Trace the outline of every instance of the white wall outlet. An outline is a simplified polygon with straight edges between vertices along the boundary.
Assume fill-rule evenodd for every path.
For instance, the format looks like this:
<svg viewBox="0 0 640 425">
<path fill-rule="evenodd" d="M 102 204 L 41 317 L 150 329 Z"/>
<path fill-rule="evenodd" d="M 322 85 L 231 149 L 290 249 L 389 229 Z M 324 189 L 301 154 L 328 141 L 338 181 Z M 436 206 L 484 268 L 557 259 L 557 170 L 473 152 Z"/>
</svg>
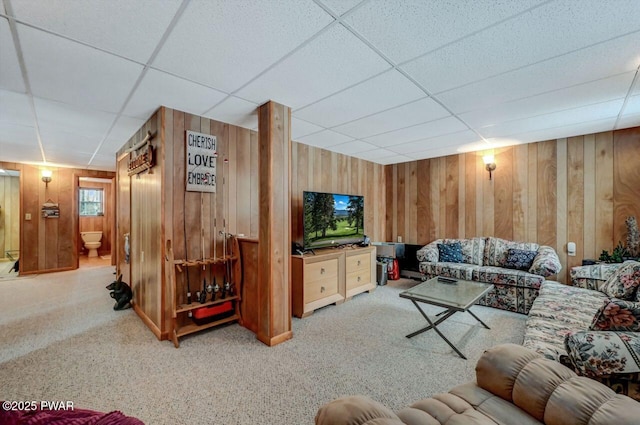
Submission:
<svg viewBox="0 0 640 425">
<path fill-rule="evenodd" d="M 25 220 L 31 220 L 31 213 L 25 213 Z"/>
<path fill-rule="evenodd" d="M 400 243 L 402 243 L 402 236 L 398 236 L 397 238 L 397 242 Z"/>
<path fill-rule="evenodd" d="M 567 247 L 567 252 L 569 256 L 575 256 L 576 254 L 576 244 L 573 242 L 568 242 Z"/>
</svg>

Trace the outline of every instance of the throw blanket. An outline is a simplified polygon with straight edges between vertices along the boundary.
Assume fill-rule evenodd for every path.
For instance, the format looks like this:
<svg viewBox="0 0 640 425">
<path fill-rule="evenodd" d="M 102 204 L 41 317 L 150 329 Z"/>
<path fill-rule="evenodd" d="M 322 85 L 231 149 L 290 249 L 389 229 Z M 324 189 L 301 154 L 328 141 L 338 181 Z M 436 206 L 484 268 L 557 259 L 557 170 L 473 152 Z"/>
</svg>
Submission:
<svg viewBox="0 0 640 425">
<path fill-rule="evenodd" d="M 113 425 L 144 425 L 143 422 L 135 418 L 126 416 L 118 411 L 106 413 L 83 409 L 63 410 L 41 410 L 39 409 L 31 411 L 6 411 L 0 408 L 0 424 L 7 425 Z"/>
</svg>

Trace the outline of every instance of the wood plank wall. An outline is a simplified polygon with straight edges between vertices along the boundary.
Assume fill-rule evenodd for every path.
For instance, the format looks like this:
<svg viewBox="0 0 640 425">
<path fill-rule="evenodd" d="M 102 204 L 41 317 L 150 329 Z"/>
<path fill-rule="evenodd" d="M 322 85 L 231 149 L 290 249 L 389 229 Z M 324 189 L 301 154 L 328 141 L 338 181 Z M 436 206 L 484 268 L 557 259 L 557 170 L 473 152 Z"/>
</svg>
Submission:
<svg viewBox="0 0 640 425">
<path fill-rule="evenodd" d="M 505 148 L 495 152 L 497 168 L 490 182 L 481 158 L 482 153 L 468 153 L 386 166 L 387 193 L 386 206 L 390 222 L 386 227 L 386 238 L 395 242 L 400 235 L 406 243 L 425 244 L 437 238 L 461 238 L 479 236 L 494 236 L 507 239 L 534 242 L 555 247 L 561 259 L 564 269 L 557 278 L 566 283 L 570 267 L 580 265 L 583 258 L 597 258 L 603 249 L 610 250 L 626 237 L 625 218 L 630 215 L 640 216 L 640 127 L 628 129 L 547 141 Z M 566 245 L 570 240 L 577 244 L 576 256 L 566 256 Z"/>
<path fill-rule="evenodd" d="M 19 177 L 15 176 L 0 176 L 0 259 L 6 258 L 6 251 L 12 251 L 19 250 L 20 246 L 20 202 Z"/>
<path fill-rule="evenodd" d="M 384 166 L 367 161 L 295 142 L 292 142 L 291 198 L 292 210 L 291 216 L 292 226 L 291 242 L 303 243 L 303 224 L 302 219 L 303 191 L 314 191 L 355 195 L 363 195 L 365 204 L 365 233 L 374 241 L 385 241 L 388 222 L 385 209 L 387 194 L 385 187 L 386 175 Z"/>
<path fill-rule="evenodd" d="M 40 173 L 41 167 L 25 164 L 0 162 L 0 168 L 20 171 L 20 207 L 21 211 L 20 224 L 20 274 L 40 273 L 74 269 L 78 267 L 79 220 L 78 215 L 78 177 L 114 178 L 114 172 L 69 168 L 45 167 L 52 171 L 52 180 L 47 186 L 42 182 Z M 49 200 L 58 203 L 60 208 L 60 218 L 54 219 L 41 218 L 41 206 Z M 31 220 L 25 220 L 25 214 L 31 214 Z"/>
<path fill-rule="evenodd" d="M 114 192 L 112 183 L 108 183 L 85 181 L 79 181 L 79 187 L 84 188 L 99 189 L 103 189 L 104 205 L 104 216 L 79 216 L 79 227 L 80 232 L 89 231 L 102 231 L 101 247 L 98 250 L 99 255 L 104 255 L 111 254 L 111 241 L 113 238 L 112 231 L 115 218 L 115 209 L 113 203 Z M 80 234 L 78 241 L 79 252 L 84 255 L 87 255 L 88 251 L 84 249 L 83 243 Z"/>
</svg>

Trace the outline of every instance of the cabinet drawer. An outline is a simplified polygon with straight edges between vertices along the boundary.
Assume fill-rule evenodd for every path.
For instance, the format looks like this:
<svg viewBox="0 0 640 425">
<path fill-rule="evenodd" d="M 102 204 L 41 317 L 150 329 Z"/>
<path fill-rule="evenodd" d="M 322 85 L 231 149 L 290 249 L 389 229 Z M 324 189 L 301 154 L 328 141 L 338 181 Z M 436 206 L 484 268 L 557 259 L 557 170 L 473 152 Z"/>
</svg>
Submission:
<svg viewBox="0 0 640 425">
<path fill-rule="evenodd" d="M 330 260 L 322 261 L 305 265 L 305 269 L 304 274 L 305 284 L 309 282 L 331 278 L 334 280 L 336 279 L 338 271 L 338 259 L 332 259 Z"/>
<path fill-rule="evenodd" d="M 346 281 L 346 290 L 352 289 L 371 282 L 371 277 L 369 268 L 353 272 L 347 274 Z"/>
<path fill-rule="evenodd" d="M 338 293 L 338 283 L 335 277 L 305 282 L 304 287 L 304 303 L 306 304 Z"/>
<path fill-rule="evenodd" d="M 350 256 L 346 258 L 346 267 L 347 273 L 363 270 L 369 269 L 371 264 L 371 258 L 370 254 L 366 253 L 365 254 L 361 254 Z"/>
</svg>

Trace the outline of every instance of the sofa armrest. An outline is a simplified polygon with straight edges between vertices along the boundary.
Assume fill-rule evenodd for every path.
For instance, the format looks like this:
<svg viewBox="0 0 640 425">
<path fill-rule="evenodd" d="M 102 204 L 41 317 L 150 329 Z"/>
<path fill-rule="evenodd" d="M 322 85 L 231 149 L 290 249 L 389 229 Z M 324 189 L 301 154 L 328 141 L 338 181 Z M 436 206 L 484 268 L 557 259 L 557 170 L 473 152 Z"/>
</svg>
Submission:
<svg viewBox="0 0 640 425">
<path fill-rule="evenodd" d="M 572 267 L 570 271 L 571 285 L 587 289 L 596 290 L 600 290 L 601 286 L 614 274 L 621 264 L 612 264 L 606 263 L 604 264 L 598 264 L 582 266 Z"/>
<path fill-rule="evenodd" d="M 336 399 L 320 407 L 316 415 L 315 420 L 315 425 L 403 425 L 403 423 L 395 413 L 383 405 L 365 396 L 357 395 L 359 396 L 349 396 Z"/>
<path fill-rule="evenodd" d="M 602 331 L 617 331 L 640 332 L 640 302 L 627 301 L 615 298 L 605 299 L 602 305 L 594 317 L 590 329 Z"/>
<path fill-rule="evenodd" d="M 601 331 L 575 331 L 565 335 L 565 347 L 567 351 L 568 360 L 577 374 L 593 378 L 602 378 L 617 375 L 634 374 L 640 372 L 639 358 L 640 354 L 640 334 L 633 332 Z"/>
<path fill-rule="evenodd" d="M 552 247 L 543 245 L 538 248 L 538 253 L 534 259 L 528 272 L 546 277 L 557 274 L 561 271 L 562 267 L 560 260 L 555 250 Z"/>
<path fill-rule="evenodd" d="M 443 242 L 442 238 L 437 240 L 433 241 L 428 244 L 424 246 L 416 252 L 416 256 L 419 262 L 434 262 L 434 263 L 439 261 L 439 253 L 438 249 L 437 244 Z"/>
</svg>

